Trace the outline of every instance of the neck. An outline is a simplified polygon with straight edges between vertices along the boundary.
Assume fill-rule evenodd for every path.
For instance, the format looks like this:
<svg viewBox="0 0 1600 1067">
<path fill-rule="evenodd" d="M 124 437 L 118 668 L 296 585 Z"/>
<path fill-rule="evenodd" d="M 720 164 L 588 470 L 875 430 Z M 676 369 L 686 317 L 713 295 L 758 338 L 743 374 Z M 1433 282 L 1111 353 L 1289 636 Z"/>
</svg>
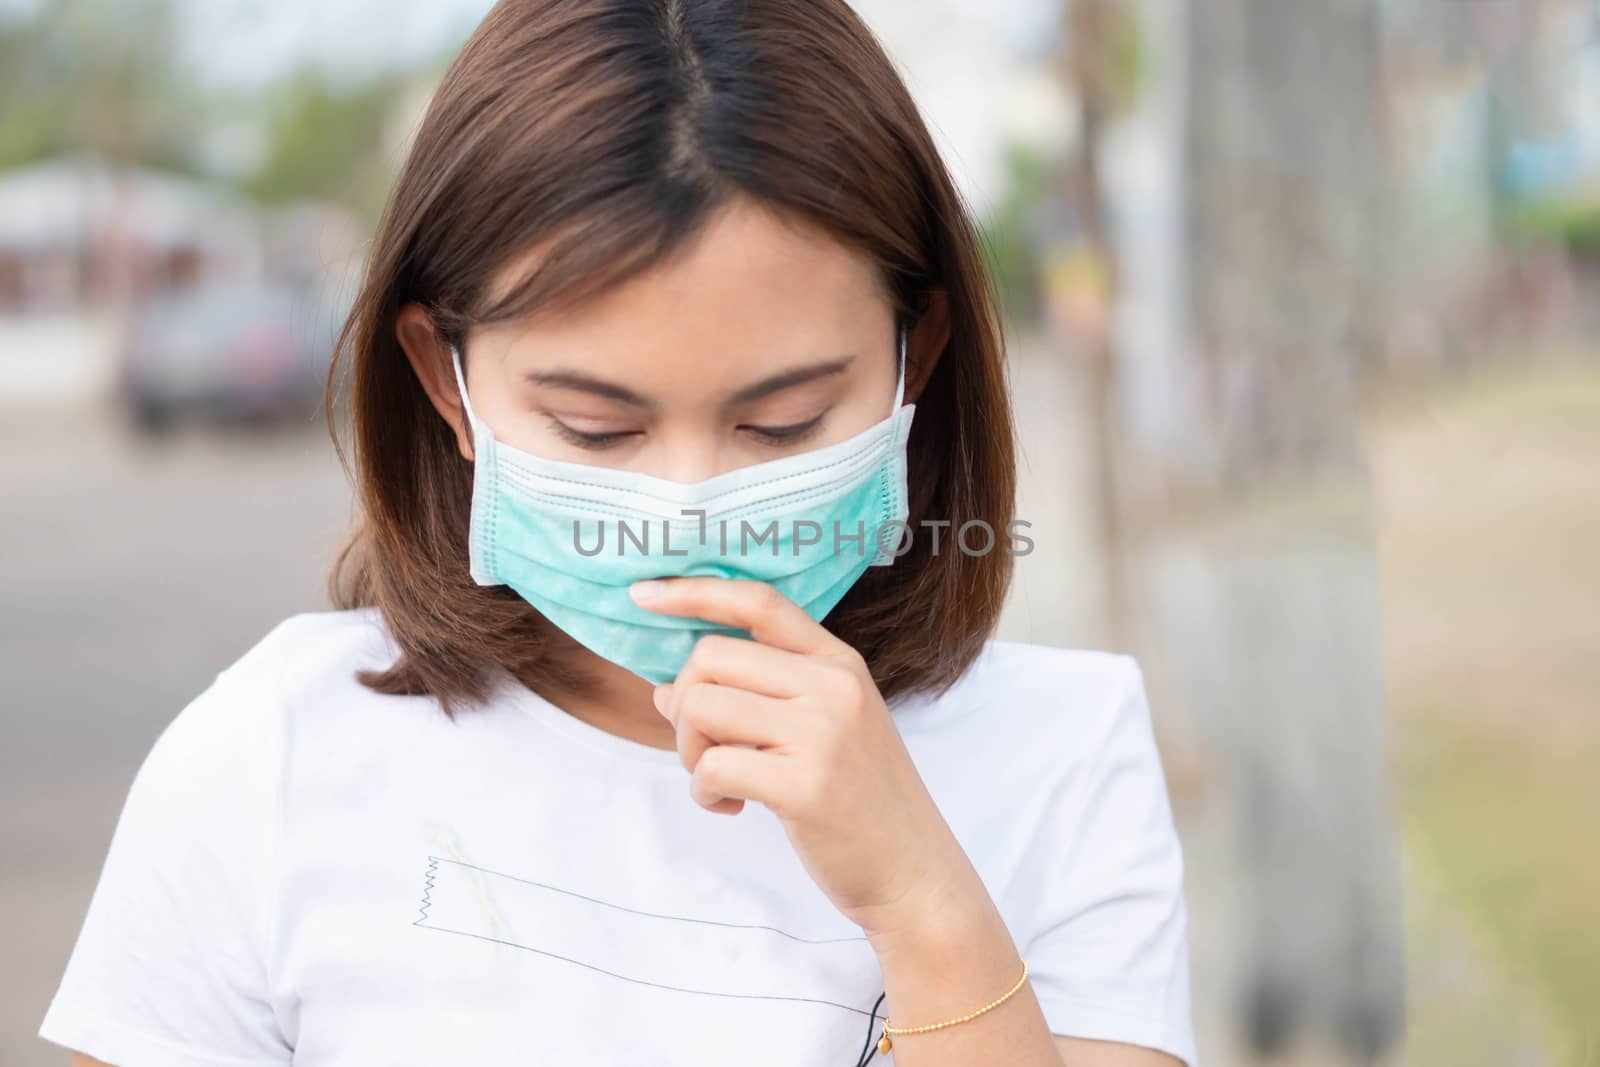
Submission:
<svg viewBox="0 0 1600 1067">
<path fill-rule="evenodd" d="M 651 682 L 579 646 L 571 652 L 573 669 L 586 681 L 582 690 L 554 689 L 539 694 L 566 713 L 594 727 L 639 743 L 667 750 L 676 749 L 675 728 L 655 709 L 652 697 L 654 687 Z"/>
</svg>

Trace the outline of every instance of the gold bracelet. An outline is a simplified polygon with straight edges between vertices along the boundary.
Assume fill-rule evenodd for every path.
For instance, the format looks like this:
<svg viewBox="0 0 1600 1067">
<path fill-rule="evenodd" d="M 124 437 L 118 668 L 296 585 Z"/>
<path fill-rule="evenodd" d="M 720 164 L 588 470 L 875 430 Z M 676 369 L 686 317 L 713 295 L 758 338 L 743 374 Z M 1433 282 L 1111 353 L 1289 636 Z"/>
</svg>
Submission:
<svg viewBox="0 0 1600 1067">
<path fill-rule="evenodd" d="M 893 1045 L 888 1035 L 927 1032 L 966 1022 L 993 1009 L 1008 999 L 1020 989 L 1028 978 L 1027 960 L 1023 960 L 1022 973 L 1016 984 L 1005 994 L 989 1004 L 966 1015 L 938 1023 L 912 1027 L 894 1027 L 885 1019 L 882 1036 L 878 1045 L 879 1052 L 887 1054 Z"/>
</svg>

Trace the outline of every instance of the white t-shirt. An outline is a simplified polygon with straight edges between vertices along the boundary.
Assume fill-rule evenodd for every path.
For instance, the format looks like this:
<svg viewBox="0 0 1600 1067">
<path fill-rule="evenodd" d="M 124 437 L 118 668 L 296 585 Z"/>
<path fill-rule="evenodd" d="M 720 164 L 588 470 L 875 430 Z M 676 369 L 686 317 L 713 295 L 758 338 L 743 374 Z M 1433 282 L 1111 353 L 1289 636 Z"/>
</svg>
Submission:
<svg viewBox="0 0 1600 1067">
<path fill-rule="evenodd" d="M 134 780 L 74 952 L 38 1033 L 118 1067 L 352 1067 L 491 1063 L 849 1067 L 860 1057 L 883 978 L 862 930 L 841 916 L 806 873 L 775 815 L 755 801 L 732 817 L 698 807 L 677 754 L 619 737 L 572 717 L 506 677 L 490 703 L 447 719 L 429 698 L 381 696 L 358 684 L 356 670 L 389 665 L 396 651 L 375 609 L 298 614 L 278 625 L 180 712 L 159 737 Z M 934 799 L 992 894 L 1023 957 L 1052 1032 L 1158 1047 L 1194 1066 L 1182 863 L 1137 663 L 1126 656 L 994 642 L 949 693 L 896 701 L 892 714 Z"/>
</svg>

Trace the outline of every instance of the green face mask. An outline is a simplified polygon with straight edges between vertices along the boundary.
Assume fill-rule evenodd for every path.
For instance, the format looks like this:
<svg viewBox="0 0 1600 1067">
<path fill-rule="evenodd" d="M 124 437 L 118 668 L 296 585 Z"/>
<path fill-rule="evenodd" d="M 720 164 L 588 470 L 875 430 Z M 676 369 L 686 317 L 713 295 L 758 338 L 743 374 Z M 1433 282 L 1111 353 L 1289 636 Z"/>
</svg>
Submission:
<svg viewBox="0 0 1600 1067">
<path fill-rule="evenodd" d="M 710 633 L 747 634 L 724 626 L 653 612 L 634 603 L 628 587 L 649 577 L 708 576 L 766 581 L 820 622 L 870 566 L 892 564 L 908 530 L 906 447 L 915 405 L 903 405 L 906 337 L 899 334 L 899 371 L 895 399 L 889 417 L 845 441 L 817 450 L 740 468 L 698 483 L 679 483 L 635 472 L 543 459 L 501 443 L 475 414 L 467 395 L 459 352 L 451 347 L 456 377 L 473 433 L 475 464 L 469 537 L 471 577 L 480 585 L 508 585 L 553 623 L 585 647 L 656 684 L 672 681 L 700 636 Z"/>
</svg>

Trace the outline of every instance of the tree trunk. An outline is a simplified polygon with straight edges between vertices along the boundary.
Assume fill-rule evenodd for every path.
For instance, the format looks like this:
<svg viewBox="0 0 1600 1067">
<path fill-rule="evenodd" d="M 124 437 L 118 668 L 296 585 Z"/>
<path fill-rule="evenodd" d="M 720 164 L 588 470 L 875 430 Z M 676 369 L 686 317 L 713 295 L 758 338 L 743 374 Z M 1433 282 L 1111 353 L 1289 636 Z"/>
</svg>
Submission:
<svg viewBox="0 0 1600 1067">
<path fill-rule="evenodd" d="M 1401 905 L 1389 789 L 1375 553 L 1362 429 L 1361 385 L 1381 355 L 1384 287 L 1380 29 L 1376 0 L 1192 0 L 1186 6 L 1185 204 L 1188 348 L 1202 396 L 1194 426 L 1141 464 L 1163 473 L 1161 492 L 1141 502 L 1136 545 L 1129 552 L 1134 624 L 1161 696 L 1191 710 L 1224 794 L 1227 888 L 1237 1029 L 1257 1057 L 1285 1053 L 1304 1036 L 1330 1041 L 1352 1062 L 1372 1063 L 1398 1042 L 1403 1005 Z"/>
</svg>

